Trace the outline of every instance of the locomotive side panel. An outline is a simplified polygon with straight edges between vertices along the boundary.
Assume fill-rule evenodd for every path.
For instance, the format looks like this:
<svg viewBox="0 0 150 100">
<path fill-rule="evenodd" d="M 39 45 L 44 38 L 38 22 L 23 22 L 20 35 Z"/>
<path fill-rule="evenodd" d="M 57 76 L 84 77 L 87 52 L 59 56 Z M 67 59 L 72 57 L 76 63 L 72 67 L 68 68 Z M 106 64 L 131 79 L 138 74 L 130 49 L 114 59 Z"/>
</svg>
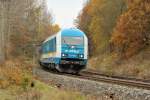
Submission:
<svg viewBox="0 0 150 100">
<path fill-rule="evenodd" d="M 43 63 L 48 63 L 46 64 L 50 63 L 54 63 L 54 57 L 56 57 L 56 55 L 57 51 L 56 53 L 57 49 L 56 42 L 57 44 L 56 39 L 56 37 L 54 37 L 52 38 L 51 39 L 44 42 L 42 46 L 42 50 L 41 61 Z"/>
<path fill-rule="evenodd" d="M 45 66 L 51 68 L 55 69 L 61 72 L 74 73 L 78 73 L 78 72 L 86 67 L 88 56 L 88 40 L 85 34 L 81 31 L 80 30 L 71 28 L 72 29 L 68 29 L 62 30 L 58 33 L 57 34 L 50 37 L 43 42 L 42 49 L 42 54 L 40 62 Z"/>
</svg>

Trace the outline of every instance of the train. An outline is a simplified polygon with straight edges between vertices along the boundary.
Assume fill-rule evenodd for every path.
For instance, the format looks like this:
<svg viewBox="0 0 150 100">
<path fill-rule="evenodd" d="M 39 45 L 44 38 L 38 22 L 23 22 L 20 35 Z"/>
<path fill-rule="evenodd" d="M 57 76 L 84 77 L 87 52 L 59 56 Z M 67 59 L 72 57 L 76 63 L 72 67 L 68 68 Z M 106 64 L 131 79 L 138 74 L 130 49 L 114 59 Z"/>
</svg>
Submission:
<svg viewBox="0 0 150 100">
<path fill-rule="evenodd" d="M 58 71 L 59 72 L 63 72 L 77 74 L 82 70 L 86 68 L 88 60 L 88 39 L 85 33 L 82 31 L 76 28 L 70 28 L 66 29 L 63 29 L 61 30 L 57 33 L 49 37 L 43 42 L 41 46 L 41 50 L 39 62 L 41 66 L 46 67 L 50 69 L 54 69 Z"/>
</svg>

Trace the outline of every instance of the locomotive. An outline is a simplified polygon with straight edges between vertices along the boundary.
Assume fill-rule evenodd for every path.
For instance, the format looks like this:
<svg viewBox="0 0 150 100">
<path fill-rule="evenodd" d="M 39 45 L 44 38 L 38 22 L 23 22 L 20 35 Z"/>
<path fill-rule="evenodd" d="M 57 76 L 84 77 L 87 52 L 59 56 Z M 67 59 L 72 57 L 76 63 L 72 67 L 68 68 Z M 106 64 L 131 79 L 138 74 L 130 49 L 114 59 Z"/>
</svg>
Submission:
<svg viewBox="0 0 150 100">
<path fill-rule="evenodd" d="M 76 74 L 80 72 L 81 70 L 86 68 L 88 57 L 88 40 L 86 35 L 85 34 L 85 33 L 78 29 L 74 28 L 70 28 L 68 29 L 64 29 L 60 31 L 54 35 L 49 37 L 42 43 L 41 50 L 41 55 L 39 61 L 40 65 L 46 67 L 51 68 L 49 69 L 54 69 L 60 72 L 72 73 Z"/>
</svg>

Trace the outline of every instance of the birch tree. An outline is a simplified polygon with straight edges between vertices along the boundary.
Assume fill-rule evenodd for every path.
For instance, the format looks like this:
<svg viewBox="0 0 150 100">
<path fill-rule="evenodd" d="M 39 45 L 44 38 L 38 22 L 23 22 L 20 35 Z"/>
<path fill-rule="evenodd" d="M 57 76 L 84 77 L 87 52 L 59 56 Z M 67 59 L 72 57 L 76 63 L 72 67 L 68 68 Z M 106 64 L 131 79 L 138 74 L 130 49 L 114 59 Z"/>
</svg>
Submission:
<svg viewBox="0 0 150 100">
<path fill-rule="evenodd" d="M 46 2 L 45 0 L 0 0 L 0 61 L 3 61 L 8 58 L 9 59 L 19 56 L 23 56 L 32 57 L 34 53 L 34 46 L 33 48 L 32 44 L 39 41 L 40 42 L 42 41 L 48 36 L 55 33 L 55 32 L 59 30 L 59 27 L 55 27 L 58 25 L 53 25 L 52 21 L 52 17 L 50 13 L 47 11 Z"/>
<path fill-rule="evenodd" d="M 7 39 L 9 25 L 7 24 L 9 24 L 8 21 L 8 13 L 6 12 L 8 12 L 10 0 L 0 0 L 0 62 L 3 62 L 5 59 L 6 53 L 6 49 L 5 51 L 6 47 L 6 41 L 7 43 L 6 37 Z"/>
</svg>

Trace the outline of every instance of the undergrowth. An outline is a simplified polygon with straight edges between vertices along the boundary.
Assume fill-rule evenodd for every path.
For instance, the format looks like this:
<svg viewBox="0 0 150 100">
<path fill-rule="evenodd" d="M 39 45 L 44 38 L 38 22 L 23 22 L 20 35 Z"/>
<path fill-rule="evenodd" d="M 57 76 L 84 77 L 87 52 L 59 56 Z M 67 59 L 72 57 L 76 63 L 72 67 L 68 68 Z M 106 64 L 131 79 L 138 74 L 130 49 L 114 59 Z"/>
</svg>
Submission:
<svg viewBox="0 0 150 100">
<path fill-rule="evenodd" d="M 0 88 L 6 88 L 12 85 L 18 85 L 24 87 L 24 85 L 26 81 L 27 79 L 29 84 L 32 79 L 32 75 L 31 74 L 32 70 L 31 70 L 33 65 L 30 64 L 23 61 L 23 59 L 18 60 L 16 59 L 12 60 L 9 60 L 4 63 L 5 64 L 0 65 Z"/>
<path fill-rule="evenodd" d="M 90 99 L 94 100 L 95 99 L 91 96 L 85 95 L 75 91 L 61 89 L 56 86 L 54 85 L 56 84 L 48 85 L 39 81 L 33 77 L 32 72 L 32 68 L 36 66 L 35 65 L 31 63 L 34 63 L 28 59 L 24 58 L 20 58 L 18 61 L 18 59 L 10 60 L 6 61 L 4 64 L 0 65 L 0 100 L 92 100 Z"/>
<path fill-rule="evenodd" d="M 124 59 L 124 60 L 117 58 L 117 55 L 115 54 L 103 54 L 96 57 L 94 57 L 89 60 L 89 64 L 88 66 L 89 68 L 97 70 L 102 73 L 110 75 L 114 75 L 128 77 L 132 77 L 144 79 L 150 79 L 150 72 L 149 74 L 150 66 L 150 48 L 147 48 L 143 50 L 143 51 L 138 54 L 134 56 L 129 59 Z"/>
</svg>

